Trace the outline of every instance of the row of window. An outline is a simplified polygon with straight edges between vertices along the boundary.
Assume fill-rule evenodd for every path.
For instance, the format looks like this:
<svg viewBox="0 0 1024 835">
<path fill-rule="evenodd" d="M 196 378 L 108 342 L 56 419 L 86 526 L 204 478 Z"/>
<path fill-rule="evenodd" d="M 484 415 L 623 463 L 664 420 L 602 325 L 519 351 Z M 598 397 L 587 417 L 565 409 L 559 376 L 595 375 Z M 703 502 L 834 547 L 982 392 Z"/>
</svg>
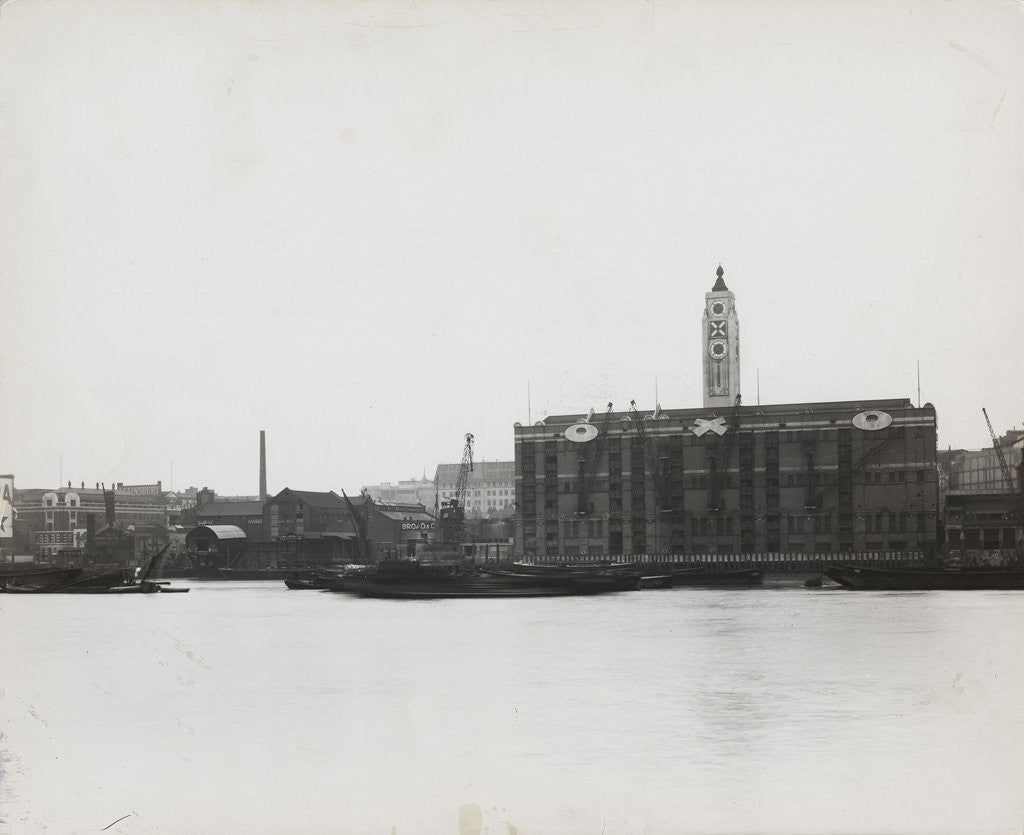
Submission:
<svg viewBox="0 0 1024 835">
<path fill-rule="evenodd" d="M 869 533 L 903 533 L 909 530 L 921 532 L 929 530 L 929 522 L 927 514 L 923 513 L 894 512 L 890 513 L 876 513 L 864 514 L 865 530 Z"/>
<path fill-rule="evenodd" d="M 922 482 L 926 481 L 926 471 L 882 470 L 864 472 L 864 483 L 904 483 L 908 481 Z M 837 473 L 831 472 L 811 473 L 785 473 L 784 487 L 822 486 L 830 485 L 836 482 Z M 686 488 L 690 489 L 705 490 L 711 486 L 711 476 L 701 475 L 684 479 L 680 477 L 658 479 L 658 483 L 668 486 L 673 492 Z M 723 474 L 720 478 L 720 486 L 724 488 L 732 488 L 737 486 L 737 481 L 742 486 L 753 487 L 752 475 L 741 473 L 738 480 L 734 474 Z M 563 477 L 558 483 L 560 492 L 567 493 L 575 493 L 579 486 L 578 480 Z M 621 489 L 618 483 L 610 483 L 603 479 L 595 479 L 591 486 L 594 492 Z M 769 489 L 778 489 L 782 484 L 779 477 L 766 477 L 765 486 Z M 543 484 L 537 484 L 538 493 L 544 490 Z"/>
<path fill-rule="evenodd" d="M 790 540 L 786 545 L 784 551 L 779 543 L 775 543 L 767 552 L 776 554 L 829 554 L 833 552 L 832 543 L 827 541 L 807 542 Z M 673 549 L 681 552 L 685 546 L 691 553 L 729 555 L 737 552 L 732 543 L 695 541 L 687 546 L 682 541 L 672 540 Z M 863 550 L 871 552 L 904 551 L 911 547 L 920 548 L 926 544 L 926 540 L 912 544 L 904 540 L 872 540 L 864 543 Z M 644 553 L 647 549 L 646 537 L 638 537 L 631 544 L 633 553 Z M 537 540 L 525 540 L 524 551 L 527 555 L 537 555 Z M 609 554 L 623 554 L 621 540 L 616 542 L 609 541 Z M 604 555 L 603 546 L 588 544 L 587 553 L 593 556 Z M 566 546 L 558 551 L 568 555 L 579 553 L 579 548 Z M 549 539 L 545 543 L 549 551 L 558 548 L 558 541 Z M 742 553 L 755 554 L 752 548 L 743 548 Z M 997 545 L 986 544 L 984 547 L 997 548 Z"/>
<path fill-rule="evenodd" d="M 43 545 L 63 544 L 73 542 L 74 535 L 74 531 L 45 531 L 36 533 L 36 543 Z"/>
<path fill-rule="evenodd" d="M 754 433 L 742 430 L 736 433 L 744 444 L 752 446 L 752 438 L 763 437 L 766 446 L 778 447 L 779 443 L 793 443 L 826 442 L 840 440 L 847 444 L 852 443 L 853 433 L 849 431 L 841 437 L 838 428 L 780 429 L 774 433 L 770 431 Z M 902 427 L 892 426 L 869 434 L 871 439 L 919 439 L 926 440 L 935 436 L 934 428 L 929 426 Z M 523 444 L 524 461 L 529 461 L 539 446 L 543 447 L 545 463 L 557 463 L 556 444 L 564 449 L 574 449 L 575 445 L 567 444 L 560 434 L 547 441 L 528 441 Z M 654 444 L 669 442 L 678 446 L 708 446 L 709 439 L 687 432 L 678 434 L 654 436 L 651 440 Z M 620 435 L 620 442 L 636 447 L 641 443 L 636 436 Z M 613 435 L 611 449 L 615 450 L 615 439 Z"/>
<path fill-rule="evenodd" d="M 59 505 L 59 503 L 54 496 L 49 496 L 49 495 L 44 498 L 43 507 L 55 507 Z M 66 505 L 69 507 L 79 507 L 79 502 L 78 497 L 70 495 L 66 497 Z"/>
<path fill-rule="evenodd" d="M 491 488 L 496 489 L 506 488 L 510 486 L 510 482 L 476 482 L 470 481 L 466 487 L 473 490 L 478 494 L 482 490 Z M 442 483 L 437 485 L 436 490 L 442 493 L 454 493 L 457 485 L 454 483 Z"/>
</svg>

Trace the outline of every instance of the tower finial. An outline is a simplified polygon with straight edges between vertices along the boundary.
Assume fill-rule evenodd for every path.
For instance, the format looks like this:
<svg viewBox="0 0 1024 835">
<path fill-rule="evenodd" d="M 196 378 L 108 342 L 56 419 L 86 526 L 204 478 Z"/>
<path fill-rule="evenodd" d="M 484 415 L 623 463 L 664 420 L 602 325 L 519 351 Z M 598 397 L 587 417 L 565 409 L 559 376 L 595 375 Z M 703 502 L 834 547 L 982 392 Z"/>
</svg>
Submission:
<svg viewBox="0 0 1024 835">
<path fill-rule="evenodd" d="M 720 263 L 716 271 L 717 279 L 712 289 L 713 292 L 729 291 L 724 281 L 724 270 Z"/>
</svg>

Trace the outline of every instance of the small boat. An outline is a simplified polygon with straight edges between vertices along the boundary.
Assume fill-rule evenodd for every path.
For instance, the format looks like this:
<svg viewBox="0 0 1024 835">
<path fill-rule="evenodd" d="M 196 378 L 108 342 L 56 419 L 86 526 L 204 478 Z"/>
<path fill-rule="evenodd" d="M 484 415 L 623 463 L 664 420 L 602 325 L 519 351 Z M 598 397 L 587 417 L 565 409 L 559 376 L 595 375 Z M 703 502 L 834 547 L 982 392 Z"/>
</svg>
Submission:
<svg viewBox="0 0 1024 835">
<path fill-rule="evenodd" d="M 6 580 L 3 585 L 3 592 L 15 594 L 141 594 L 187 592 L 188 588 L 171 588 L 167 583 L 150 581 L 148 577 L 159 560 L 167 550 L 166 546 L 151 558 L 146 568 L 137 579 L 125 568 L 87 572 L 82 569 L 67 569 L 67 574 L 61 578 L 47 572 L 45 577 L 33 579 L 32 574 L 22 574 L 17 581 Z"/>
<path fill-rule="evenodd" d="M 42 588 L 56 587 L 80 577 L 83 570 L 79 568 L 48 568 L 44 569 L 31 569 L 19 571 L 4 572 L 0 579 L 0 592 L 6 591 L 9 583 L 17 586 L 30 586 Z"/>
<path fill-rule="evenodd" d="M 314 578 L 286 578 L 284 582 L 287 588 L 294 590 L 322 590 L 330 588 L 326 581 L 322 581 Z"/>
<path fill-rule="evenodd" d="M 856 590 L 1024 590 L 1024 567 L 1011 567 L 991 566 L 952 568 L 878 568 L 845 565 L 841 566 L 829 566 L 824 569 L 824 574 L 845 588 Z"/>
<path fill-rule="evenodd" d="M 88 578 L 88 582 L 82 584 L 70 583 L 55 587 L 48 587 L 18 583 L 7 583 L 5 592 L 11 594 L 145 594 L 158 593 L 165 590 L 158 584 L 147 581 L 122 583 L 115 585 L 111 585 L 100 582 L 97 576 L 95 584 L 91 582 L 95 578 Z"/>
<path fill-rule="evenodd" d="M 140 582 L 111 587 L 107 589 L 98 589 L 91 593 L 114 594 L 150 594 L 163 592 L 160 585 L 147 581 Z"/>
</svg>

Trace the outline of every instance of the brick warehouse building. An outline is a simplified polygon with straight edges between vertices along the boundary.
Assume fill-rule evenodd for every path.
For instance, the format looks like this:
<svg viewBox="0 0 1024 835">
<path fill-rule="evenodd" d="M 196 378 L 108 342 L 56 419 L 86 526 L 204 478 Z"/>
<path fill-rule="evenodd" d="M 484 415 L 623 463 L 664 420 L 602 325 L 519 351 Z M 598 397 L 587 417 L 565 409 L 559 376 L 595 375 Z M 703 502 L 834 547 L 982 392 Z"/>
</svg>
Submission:
<svg viewBox="0 0 1024 835">
<path fill-rule="evenodd" d="M 706 296 L 703 329 L 704 407 L 640 412 L 635 408 L 550 417 L 531 426 L 515 425 L 515 556 L 533 557 L 647 554 L 695 554 L 738 555 L 897 552 L 934 553 L 937 547 L 938 497 L 935 408 L 930 404 L 915 408 L 909 400 L 894 399 L 746 406 L 740 400 L 738 323 L 733 294 L 726 288 L 720 267 L 717 283 Z"/>
<path fill-rule="evenodd" d="M 935 463 L 936 427 L 934 407 L 914 408 L 907 399 L 852 402 L 667 410 L 654 414 L 609 411 L 596 419 L 583 415 L 553 416 L 532 426 L 515 426 L 517 508 L 515 539 L 519 556 L 549 555 L 830 553 L 860 551 L 935 551 L 938 499 Z"/>
</svg>

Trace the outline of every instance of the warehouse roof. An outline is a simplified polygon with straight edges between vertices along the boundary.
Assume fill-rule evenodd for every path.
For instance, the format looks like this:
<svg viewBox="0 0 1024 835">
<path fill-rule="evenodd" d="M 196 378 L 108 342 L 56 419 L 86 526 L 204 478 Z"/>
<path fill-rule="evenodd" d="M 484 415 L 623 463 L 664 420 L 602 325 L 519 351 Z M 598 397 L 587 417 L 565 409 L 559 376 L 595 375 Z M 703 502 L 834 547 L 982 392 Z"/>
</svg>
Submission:
<svg viewBox="0 0 1024 835">
<path fill-rule="evenodd" d="M 246 534 L 242 529 L 233 525 L 202 525 L 194 527 L 190 533 L 191 534 L 199 530 L 206 530 L 213 534 L 218 540 L 241 539 L 246 539 Z"/>
</svg>

